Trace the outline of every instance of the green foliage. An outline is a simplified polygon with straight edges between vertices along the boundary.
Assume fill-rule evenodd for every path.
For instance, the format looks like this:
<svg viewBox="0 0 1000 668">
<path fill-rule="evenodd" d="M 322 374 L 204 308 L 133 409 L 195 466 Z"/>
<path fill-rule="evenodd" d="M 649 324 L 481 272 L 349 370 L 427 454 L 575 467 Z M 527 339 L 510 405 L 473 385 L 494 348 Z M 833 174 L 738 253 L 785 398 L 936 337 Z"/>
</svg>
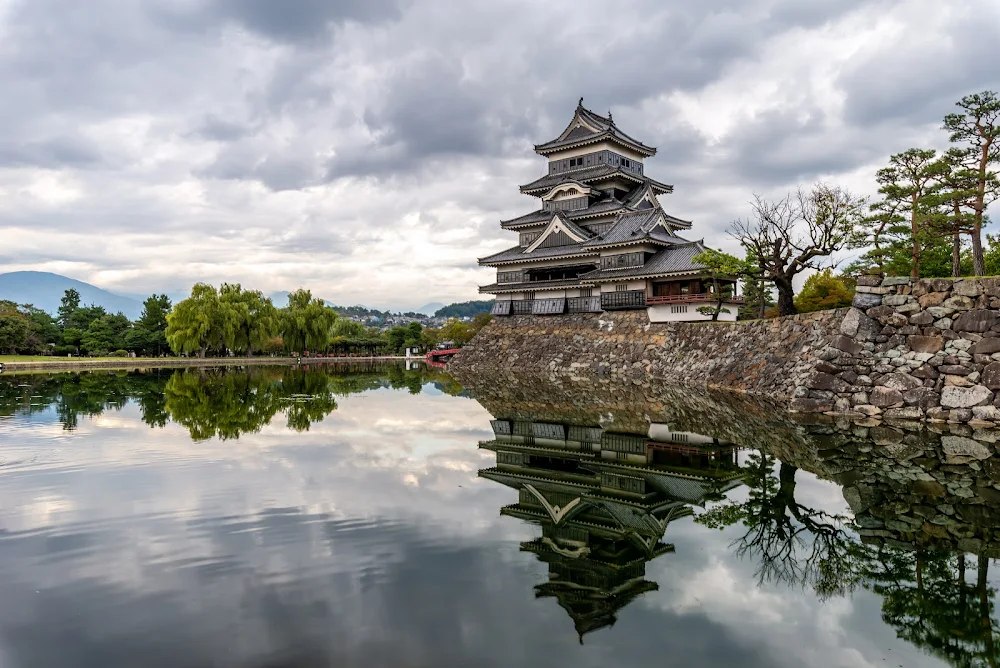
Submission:
<svg viewBox="0 0 1000 668">
<path fill-rule="evenodd" d="M 833 275 L 832 270 L 827 269 L 822 272 L 818 272 L 807 278 L 802 289 L 795 298 L 795 304 L 798 311 L 803 313 L 815 311 L 847 307 L 851 306 L 854 296 L 854 292 L 843 279 Z"/>
<path fill-rule="evenodd" d="M 862 262 L 870 267 L 870 273 L 887 273 L 890 259 L 901 254 L 903 247 L 909 252 L 910 275 L 919 276 L 923 257 L 923 248 L 933 237 L 932 222 L 936 214 L 935 180 L 939 163 L 935 151 L 912 148 L 890 156 L 888 166 L 879 170 L 876 176 L 880 198 L 871 205 L 869 213 L 850 240 L 850 245 L 856 248 L 871 247 L 862 257 Z"/>
<path fill-rule="evenodd" d="M 330 331 L 337 318 L 337 313 L 333 308 L 329 307 L 319 298 L 313 298 L 310 291 L 301 289 L 290 294 L 288 306 L 281 311 L 280 324 L 281 336 L 288 351 L 324 350 L 328 347 Z"/>
<path fill-rule="evenodd" d="M 735 279 L 753 274 L 756 268 L 747 261 L 724 252 L 712 249 L 707 249 L 693 257 L 693 262 L 704 265 L 711 274 L 711 291 L 716 299 L 716 304 L 712 306 L 701 306 L 696 308 L 697 312 L 717 320 L 720 314 L 732 312 L 727 308 L 723 307 L 724 300 L 734 295 L 734 284 L 720 282 L 719 278 Z"/>
<path fill-rule="evenodd" d="M 209 348 L 220 349 L 224 343 L 224 334 L 222 325 L 221 308 L 218 291 L 211 285 L 199 283 L 194 286 L 190 297 L 178 303 L 168 315 L 165 336 L 172 350 L 176 353 L 197 353 L 203 358 Z"/>
<path fill-rule="evenodd" d="M 106 315 L 101 318 L 93 320 L 81 337 L 80 345 L 84 352 L 91 356 L 105 356 L 110 351 L 117 348 L 116 343 L 117 337 L 112 317 Z"/>
<path fill-rule="evenodd" d="M 975 275 L 983 275 L 985 271 L 981 238 L 981 230 L 986 221 L 985 216 L 988 205 L 1000 197 L 1000 174 L 997 169 L 1000 164 L 1000 97 L 993 90 L 964 96 L 957 104 L 960 111 L 945 116 L 943 126 L 949 133 L 949 139 L 955 145 L 950 152 L 952 166 L 958 171 L 961 194 L 955 198 L 956 209 L 960 207 L 968 211 L 968 232 L 972 242 L 973 267 Z M 956 210 L 956 218 L 961 215 Z"/>
<path fill-rule="evenodd" d="M 69 289 L 64 292 L 64 296 L 61 299 L 61 304 L 58 310 L 58 319 L 60 326 L 64 329 L 76 326 L 73 317 L 80 306 L 80 295 L 78 291 L 74 289 Z"/>
<path fill-rule="evenodd" d="M 428 347 L 435 347 L 439 344 L 449 344 L 461 348 L 474 338 L 478 332 L 492 320 L 492 316 L 488 313 L 480 313 L 475 316 L 472 322 L 468 323 L 453 319 L 449 320 L 440 329 L 432 331 L 435 339 L 434 345 Z"/>
<path fill-rule="evenodd" d="M 135 323 L 126 340 L 126 348 L 142 355 L 158 356 L 168 349 L 168 345 L 165 333 L 167 326 L 167 317 L 171 309 L 171 302 L 168 296 L 164 294 L 153 294 L 144 301 L 143 311 L 140 317 Z"/>
<path fill-rule="evenodd" d="M 239 284 L 223 284 L 220 291 L 219 303 L 221 324 L 224 332 L 223 337 L 225 345 L 234 352 L 252 355 L 254 350 L 261 350 L 264 346 L 278 331 L 280 326 L 278 310 L 274 307 L 270 299 L 264 296 L 261 291 L 244 291 Z"/>
<path fill-rule="evenodd" d="M 13 355 L 23 348 L 27 342 L 31 329 L 31 323 L 28 317 L 20 311 L 17 305 L 12 301 L 0 301 L 0 352 L 9 351 Z"/>
<path fill-rule="evenodd" d="M 458 303 L 454 303 L 439 309 L 435 312 L 434 317 L 443 318 L 454 318 L 473 317 L 478 314 L 483 313 L 489 313 L 492 307 L 493 300 L 478 300 Z"/>
</svg>

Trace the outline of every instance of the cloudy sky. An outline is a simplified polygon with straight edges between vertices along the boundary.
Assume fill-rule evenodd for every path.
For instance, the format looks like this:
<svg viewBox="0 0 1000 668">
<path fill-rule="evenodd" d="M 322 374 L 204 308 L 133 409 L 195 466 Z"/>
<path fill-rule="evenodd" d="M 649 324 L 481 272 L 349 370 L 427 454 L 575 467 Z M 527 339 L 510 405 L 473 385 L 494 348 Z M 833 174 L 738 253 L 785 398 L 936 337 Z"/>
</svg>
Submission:
<svg viewBox="0 0 1000 668">
<path fill-rule="evenodd" d="M 553 138 L 566 124 L 580 95 L 595 111 L 611 110 L 624 130 L 660 150 L 647 166 L 649 175 L 676 186 L 661 202 L 673 214 L 696 221 L 692 236 L 733 251 L 725 231 L 730 219 L 745 213 L 753 191 L 776 195 L 819 178 L 871 193 L 873 173 L 891 154 L 914 145 L 944 147 L 940 119 L 963 94 L 1000 86 L 994 48 L 1000 37 L 1000 5 L 993 0 L 829 0 L 595 1 L 461 0 L 0 0 L 0 253 L 0 271 L 50 270 L 128 294 L 183 290 L 196 281 L 236 281 L 269 292 L 305 286 L 333 302 L 397 308 L 471 299 L 492 274 L 474 260 L 515 243 L 497 222 L 536 208 L 516 187 L 543 174 L 544 162 L 530 145 Z"/>
</svg>

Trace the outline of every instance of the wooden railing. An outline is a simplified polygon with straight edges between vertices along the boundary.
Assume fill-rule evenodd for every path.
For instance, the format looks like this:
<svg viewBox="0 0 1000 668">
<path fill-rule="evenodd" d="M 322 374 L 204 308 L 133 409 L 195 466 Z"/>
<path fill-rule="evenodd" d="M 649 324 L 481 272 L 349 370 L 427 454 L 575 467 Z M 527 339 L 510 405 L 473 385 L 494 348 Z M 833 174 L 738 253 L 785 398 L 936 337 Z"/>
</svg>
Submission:
<svg viewBox="0 0 1000 668">
<path fill-rule="evenodd" d="M 638 290 L 626 291 L 607 292 L 601 293 L 601 306 L 603 310 L 612 310 L 644 308 L 646 305 L 646 296 L 644 291 Z"/>
<path fill-rule="evenodd" d="M 718 297 L 712 293 L 660 296 L 646 297 L 646 305 L 655 305 L 685 303 L 700 302 L 713 302 L 717 301 Z M 724 303 L 737 304 L 744 304 L 744 297 L 730 296 L 722 298 Z"/>
<path fill-rule="evenodd" d="M 567 312 L 572 313 L 579 313 L 602 312 L 600 296 L 591 296 L 589 297 L 576 297 L 567 299 Z"/>
</svg>

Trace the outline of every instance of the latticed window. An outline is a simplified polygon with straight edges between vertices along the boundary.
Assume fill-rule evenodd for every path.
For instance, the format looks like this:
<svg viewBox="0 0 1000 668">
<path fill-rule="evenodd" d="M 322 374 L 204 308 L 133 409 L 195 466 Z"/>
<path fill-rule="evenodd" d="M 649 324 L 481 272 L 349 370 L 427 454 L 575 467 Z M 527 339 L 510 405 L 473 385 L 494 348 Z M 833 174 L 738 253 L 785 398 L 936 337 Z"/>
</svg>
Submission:
<svg viewBox="0 0 1000 668">
<path fill-rule="evenodd" d="M 521 282 L 523 275 L 521 271 L 506 271 L 504 272 L 498 272 L 498 283 L 514 283 Z"/>
<path fill-rule="evenodd" d="M 641 251 L 636 253 L 628 253 L 605 256 L 601 258 L 601 269 L 614 269 L 627 267 L 642 266 L 644 262 L 644 255 Z"/>
</svg>

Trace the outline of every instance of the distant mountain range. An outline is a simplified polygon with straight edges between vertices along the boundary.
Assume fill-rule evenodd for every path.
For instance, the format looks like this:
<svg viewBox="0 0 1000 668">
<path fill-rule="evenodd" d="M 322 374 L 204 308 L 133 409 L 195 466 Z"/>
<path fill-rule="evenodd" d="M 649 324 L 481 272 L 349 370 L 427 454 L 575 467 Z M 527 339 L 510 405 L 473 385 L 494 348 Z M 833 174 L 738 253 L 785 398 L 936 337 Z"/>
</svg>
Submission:
<svg viewBox="0 0 1000 668">
<path fill-rule="evenodd" d="M 87 283 L 49 272 L 20 271 L 0 274 L 0 299 L 13 301 L 19 304 L 29 304 L 55 315 L 66 290 L 75 288 L 81 295 L 81 305 L 98 305 L 113 313 L 121 312 L 131 319 L 137 319 L 142 313 L 142 303 L 137 300 L 107 291 Z"/>
<path fill-rule="evenodd" d="M 108 312 L 115 313 L 122 312 L 131 319 L 136 319 L 141 315 L 143 298 L 113 293 L 90 284 L 54 273 L 33 271 L 20 271 L 0 274 L 0 300 L 9 300 L 21 304 L 29 304 L 55 315 L 60 305 L 60 301 L 67 289 L 75 289 L 81 294 L 81 305 L 95 304 L 104 307 Z M 432 302 L 421 307 L 415 311 L 432 317 L 438 311 L 450 308 L 439 302 Z M 281 307 L 287 305 L 288 291 L 272 292 L 268 295 L 276 306 Z M 170 294 L 171 299 L 175 302 L 184 297 L 174 294 Z M 331 307 L 338 306 L 329 300 L 323 300 Z M 377 309 L 365 309 L 373 311 Z"/>
</svg>

